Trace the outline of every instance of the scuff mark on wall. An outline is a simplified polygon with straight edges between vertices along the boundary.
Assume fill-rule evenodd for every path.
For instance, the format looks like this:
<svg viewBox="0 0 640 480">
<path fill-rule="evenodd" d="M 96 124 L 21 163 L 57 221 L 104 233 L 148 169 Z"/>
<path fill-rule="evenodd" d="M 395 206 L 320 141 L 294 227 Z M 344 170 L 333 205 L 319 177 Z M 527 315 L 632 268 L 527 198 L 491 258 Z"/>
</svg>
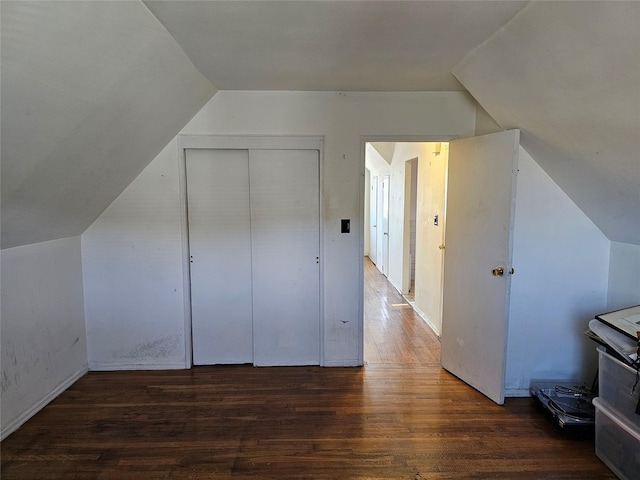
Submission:
<svg viewBox="0 0 640 480">
<path fill-rule="evenodd" d="M 86 336 L 84 317 L 83 286 L 80 250 L 81 245 L 80 236 L 2 250 L 2 283 L 1 300 L 2 331 L 0 388 L 2 392 L 2 408 L 0 438 L 4 438 L 82 374 L 87 365 Z"/>
<path fill-rule="evenodd" d="M 114 358 L 120 359 L 124 358 L 140 360 L 159 359 L 165 359 L 175 355 L 181 340 L 180 335 L 167 335 L 156 339 L 138 343 L 131 347 L 124 348 L 113 351 L 112 356 Z"/>
<path fill-rule="evenodd" d="M 2 393 L 3 393 L 9 389 L 10 388 L 12 384 L 11 380 L 8 375 L 7 371 L 2 371 L 1 389 Z"/>
</svg>

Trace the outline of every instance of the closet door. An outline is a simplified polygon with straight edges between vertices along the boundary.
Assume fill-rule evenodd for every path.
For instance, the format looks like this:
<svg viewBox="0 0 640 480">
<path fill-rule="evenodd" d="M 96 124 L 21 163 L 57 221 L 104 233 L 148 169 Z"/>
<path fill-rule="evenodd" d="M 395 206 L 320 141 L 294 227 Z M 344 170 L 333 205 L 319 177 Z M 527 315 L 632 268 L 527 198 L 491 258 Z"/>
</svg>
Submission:
<svg viewBox="0 0 640 480">
<path fill-rule="evenodd" d="M 319 290 L 319 153 L 315 150 L 250 150 L 250 181 L 254 345 L 254 364 L 259 365 L 318 365 L 320 360 Z"/>
<path fill-rule="evenodd" d="M 197 365 L 216 364 L 253 363 L 253 354 L 251 270 L 251 228 L 250 219 L 248 150 L 208 150 L 189 149 L 186 154 L 187 188 L 191 285 L 193 363 Z"/>
</svg>

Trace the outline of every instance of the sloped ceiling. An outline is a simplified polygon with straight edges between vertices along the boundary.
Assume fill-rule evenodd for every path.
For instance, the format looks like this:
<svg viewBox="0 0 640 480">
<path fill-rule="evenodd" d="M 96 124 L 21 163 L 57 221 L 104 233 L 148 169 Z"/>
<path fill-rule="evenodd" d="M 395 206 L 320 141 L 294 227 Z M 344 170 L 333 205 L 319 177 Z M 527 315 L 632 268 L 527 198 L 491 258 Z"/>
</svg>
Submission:
<svg viewBox="0 0 640 480">
<path fill-rule="evenodd" d="M 393 159 L 393 156 L 396 144 L 395 142 L 370 142 L 371 145 L 390 166 Z"/>
<path fill-rule="evenodd" d="M 217 87 L 226 90 L 405 91 L 463 90 L 450 71 L 466 54 L 511 19 L 527 3 L 520 1 L 300 1 L 165 1 L 152 0 L 144 2 L 180 44 L 199 70 Z"/>
<path fill-rule="evenodd" d="M 468 90 L 503 128 L 521 128 L 524 147 L 611 240 L 640 244 L 640 2 L 398 1 L 147 1 L 121 1 L 1 1 L 2 248 L 81 234 L 210 98 L 218 88 L 241 90 L 403 91 Z"/>
<path fill-rule="evenodd" d="M 518 128 L 522 130 L 521 143 L 554 180 L 611 240 L 640 245 L 640 2 L 535 2 L 530 4 L 502 29 L 466 57 L 452 72 L 502 128 Z"/>
<path fill-rule="evenodd" d="M 1 1 L 1 62 L 2 248 L 10 247 L 81 234 L 214 94 L 216 90 L 200 73 L 165 29 L 141 2 L 61 2 Z"/>
</svg>

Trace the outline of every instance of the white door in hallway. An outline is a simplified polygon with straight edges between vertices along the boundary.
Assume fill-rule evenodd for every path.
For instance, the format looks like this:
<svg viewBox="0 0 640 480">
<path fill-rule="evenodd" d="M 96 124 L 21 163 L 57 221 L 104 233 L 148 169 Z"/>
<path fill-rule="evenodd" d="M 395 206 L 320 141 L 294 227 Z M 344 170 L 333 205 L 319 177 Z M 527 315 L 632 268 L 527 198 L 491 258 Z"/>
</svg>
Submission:
<svg viewBox="0 0 640 480">
<path fill-rule="evenodd" d="M 377 267 L 384 275 L 388 277 L 389 261 L 389 203 L 390 199 L 389 195 L 390 181 L 390 176 L 386 175 L 383 178 L 381 190 L 381 209 L 379 217 L 380 217 L 381 233 Z"/>
<path fill-rule="evenodd" d="M 250 211 L 249 198 L 249 155 L 247 150 L 189 149 L 186 154 L 191 286 L 192 343 L 194 365 L 252 363 L 253 359 Z"/>
<path fill-rule="evenodd" d="M 261 366 L 272 365 L 316 365 L 320 363 L 319 237 L 319 152 L 314 150 L 250 150 L 250 182 L 253 306 L 254 342 L 254 363 Z"/>
<path fill-rule="evenodd" d="M 370 206 L 369 213 L 369 223 L 370 233 L 369 238 L 370 242 L 369 249 L 369 258 L 375 265 L 377 262 L 377 239 L 378 231 L 377 227 L 378 213 L 378 176 L 372 176 L 370 182 L 370 193 L 369 202 Z"/>
<path fill-rule="evenodd" d="M 446 369 L 499 404 L 504 403 L 504 381 L 512 263 L 512 240 L 519 144 L 519 130 L 512 130 L 494 134 L 452 141 L 450 145 L 448 173 L 447 218 L 445 241 L 442 332 L 441 337 L 441 364 Z"/>
</svg>

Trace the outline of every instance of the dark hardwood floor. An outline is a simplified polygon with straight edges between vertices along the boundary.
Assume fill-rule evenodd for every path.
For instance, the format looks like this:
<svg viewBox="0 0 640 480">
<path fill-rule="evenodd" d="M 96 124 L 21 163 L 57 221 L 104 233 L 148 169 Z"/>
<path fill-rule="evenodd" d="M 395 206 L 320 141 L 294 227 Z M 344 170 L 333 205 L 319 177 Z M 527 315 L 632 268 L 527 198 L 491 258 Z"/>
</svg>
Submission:
<svg viewBox="0 0 640 480">
<path fill-rule="evenodd" d="M 366 363 L 365 368 L 327 368 L 311 367 L 255 368 L 248 366 L 199 367 L 184 371 L 90 372 L 2 443 L 1 479 L 13 479 L 347 479 L 612 479 L 616 477 L 595 457 L 593 440 L 566 440 L 527 399 L 510 399 L 500 407 L 438 367 L 439 341 L 370 263 L 365 267 Z"/>
</svg>

